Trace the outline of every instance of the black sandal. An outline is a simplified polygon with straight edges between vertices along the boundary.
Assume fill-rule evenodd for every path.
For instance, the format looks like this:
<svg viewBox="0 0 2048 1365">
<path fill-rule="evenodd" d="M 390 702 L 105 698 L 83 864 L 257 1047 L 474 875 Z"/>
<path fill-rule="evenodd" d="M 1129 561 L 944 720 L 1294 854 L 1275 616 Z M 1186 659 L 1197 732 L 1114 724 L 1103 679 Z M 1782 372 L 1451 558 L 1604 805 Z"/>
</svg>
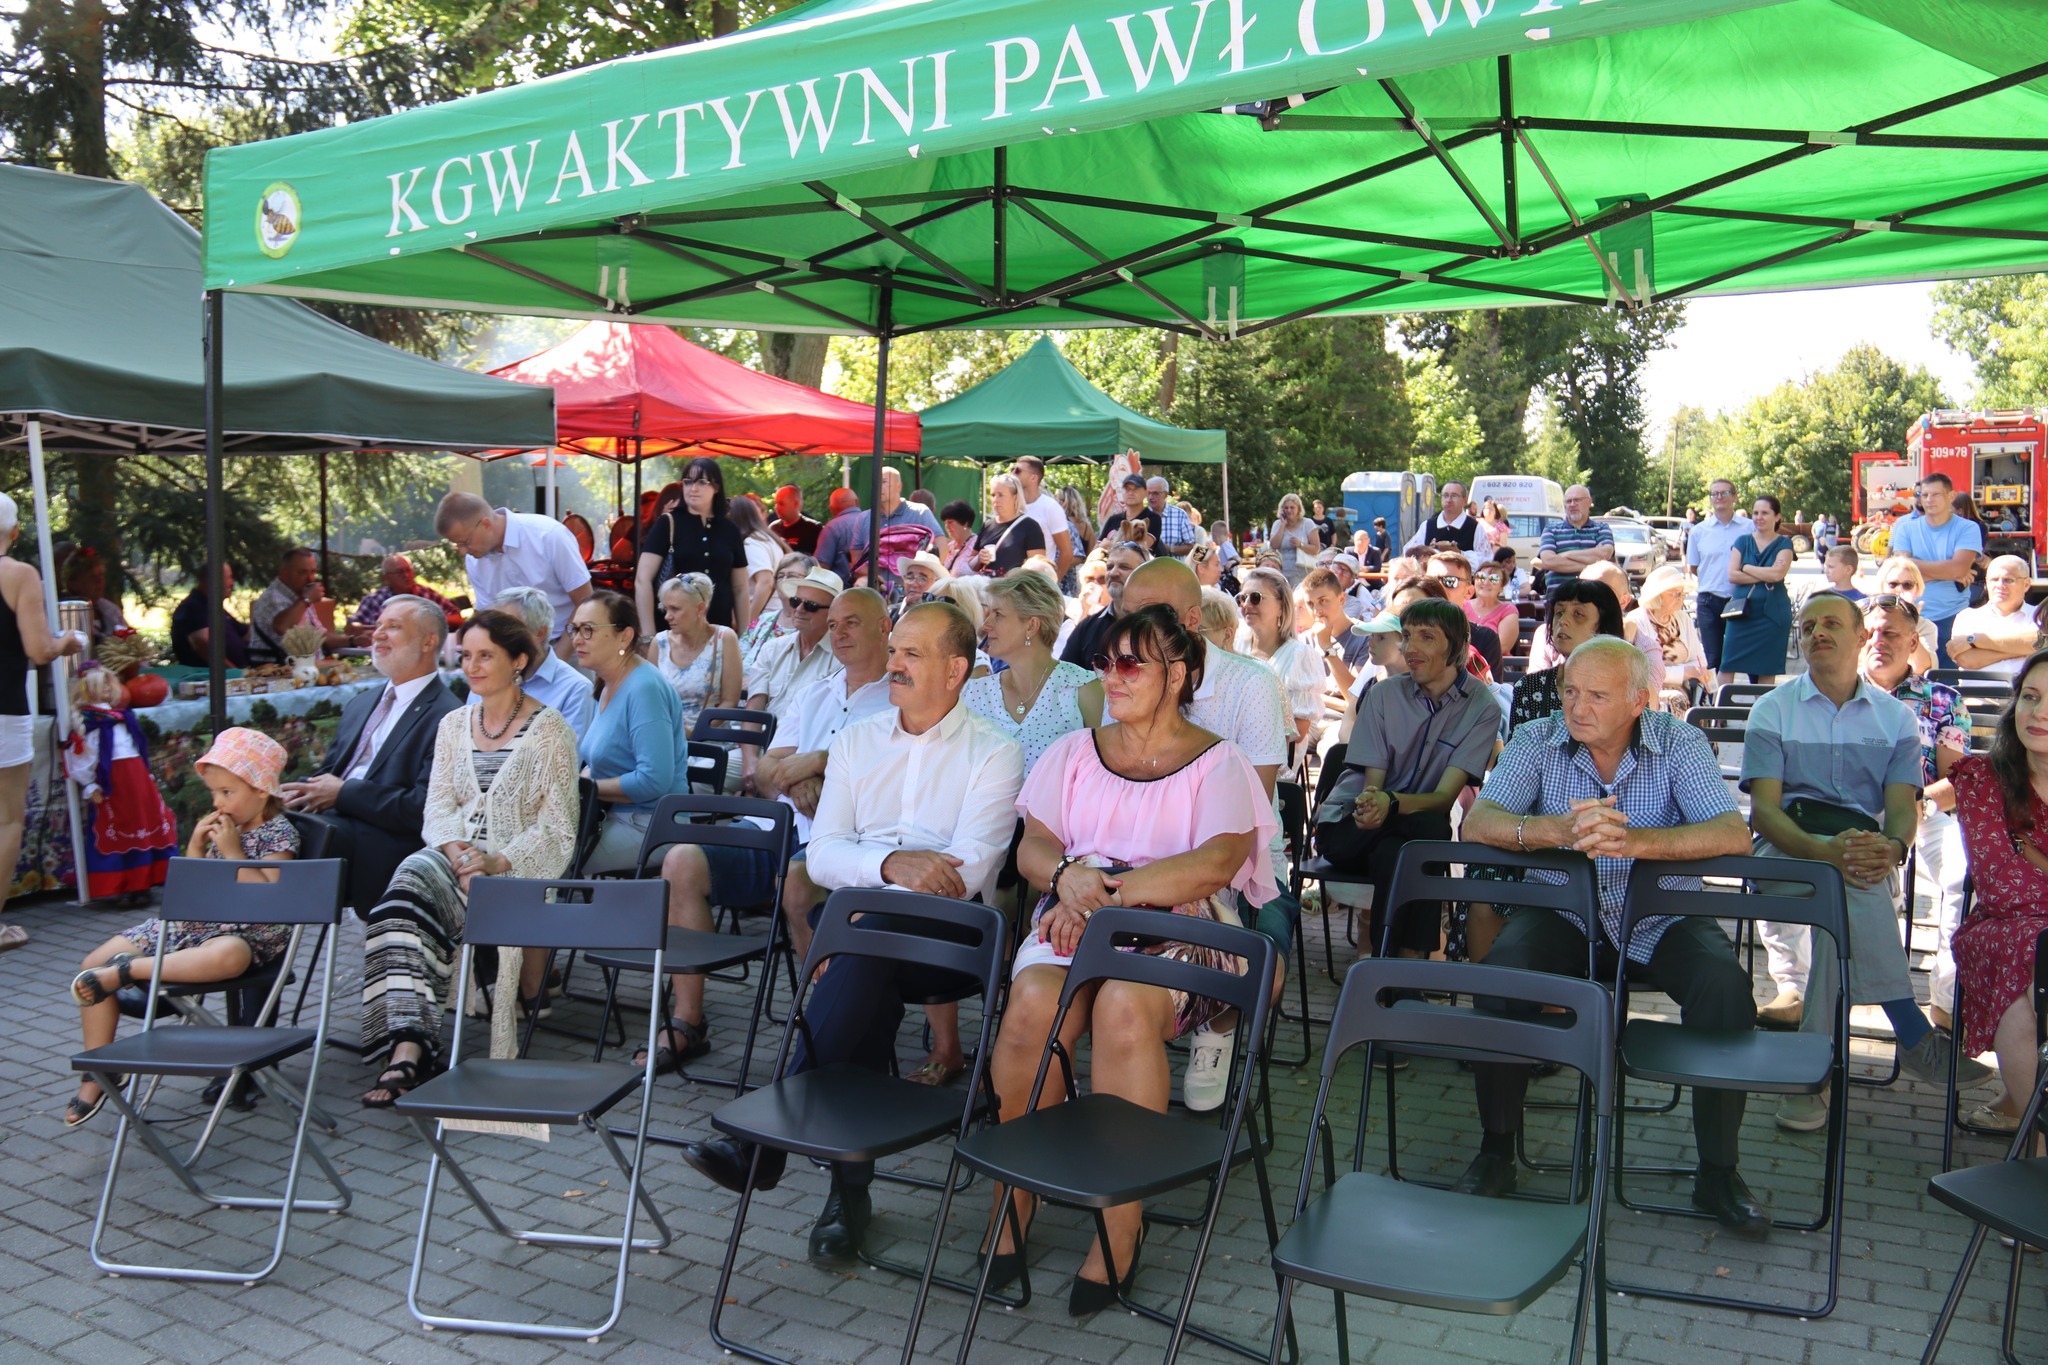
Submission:
<svg viewBox="0 0 2048 1365">
<path fill-rule="evenodd" d="M 362 1096 L 361 1103 L 364 1108 L 383 1109 L 394 1107 L 398 1099 L 439 1074 L 439 1068 L 430 1057 L 415 1058 L 389 1062 L 371 1089 Z M 379 1092 L 386 1094 L 388 1098 L 372 1099 Z"/>
<path fill-rule="evenodd" d="M 136 985 L 132 975 L 133 955 L 119 952 L 100 967 L 85 969 L 77 975 L 71 985 L 71 995 L 81 1006 L 93 1006 L 113 998 L 119 989 Z M 118 984 L 114 989 L 108 989 L 100 983 L 98 973 L 110 966 L 117 970 Z"/>
<path fill-rule="evenodd" d="M 66 1130 L 78 1128 L 95 1117 L 108 1102 L 109 1088 L 94 1078 L 88 1077 L 101 1087 L 97 1098 L 87 1102 L 75 1095 L 66 1103 L 63 1119 Z M 108 1078 L 116 1085 L 123 1083 L 126 1078 L 117 1076 Z"/>
<path fill-rule="evenodd" d="M 654 1075 L 659 1076 L 672 1074 L 680 1070 L 683 1064 L 707 1054 L 710 1050 L 707 1025 L 671 1018 L 668 1025 L 658 1034 L 654 1062 Z M 646 1049 L 637 1050 L 632 1066 L 646 1067 Z M 683 1042 L 680 1048 L 671 1046 L 671 1042 L 679 1036 Z"/>
</svg>

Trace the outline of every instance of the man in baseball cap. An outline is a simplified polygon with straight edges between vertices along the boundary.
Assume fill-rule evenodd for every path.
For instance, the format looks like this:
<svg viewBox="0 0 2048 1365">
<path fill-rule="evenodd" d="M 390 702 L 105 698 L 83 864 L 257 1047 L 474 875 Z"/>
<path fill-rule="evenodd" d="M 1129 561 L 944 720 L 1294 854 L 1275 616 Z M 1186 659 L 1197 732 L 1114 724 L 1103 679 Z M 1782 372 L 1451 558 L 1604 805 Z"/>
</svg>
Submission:
<svg viewBox="0 0 2048 1365">
<path fill-rule="evenodd" d="M 1160 514 L 1147 505 L 1147 482 L 1140 474 L 1132 473 L 1123 478 L 1120 493 L 1122 506 L 1104 522 L 1101 541 L 1112 545 L 1121 540 L 1133 541 L 1143 546 L 1150 552 L 1156 552 L 1161 525 Z"/>
</svg>

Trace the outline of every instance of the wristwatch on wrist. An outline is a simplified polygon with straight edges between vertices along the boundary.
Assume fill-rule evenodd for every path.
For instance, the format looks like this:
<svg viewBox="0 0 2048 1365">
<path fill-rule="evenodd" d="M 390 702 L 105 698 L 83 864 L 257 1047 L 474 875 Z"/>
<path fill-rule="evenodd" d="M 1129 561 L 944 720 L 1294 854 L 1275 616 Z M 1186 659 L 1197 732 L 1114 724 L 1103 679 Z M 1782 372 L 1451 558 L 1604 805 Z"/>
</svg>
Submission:
<svg viewBox="0 0 2048 1365">
<path fill-rule="evenodd" d="M 1388 803 L 1388 808 L 1386 814 L 1386 819 L 1393 819 L 1399 812 L 1399 801 L 1398 794 L 1389 791 L 1384 793 Z"/>
<path fill-rule="evenodd" d="M 1899 851 L 1896 859 L 1895 866 L 1903 866 L 1908 859 L 1910 851 L 1907 842 L 1894 836 L 1888 836 L 1890 840 L 1898 845 Z"/>
</svg>

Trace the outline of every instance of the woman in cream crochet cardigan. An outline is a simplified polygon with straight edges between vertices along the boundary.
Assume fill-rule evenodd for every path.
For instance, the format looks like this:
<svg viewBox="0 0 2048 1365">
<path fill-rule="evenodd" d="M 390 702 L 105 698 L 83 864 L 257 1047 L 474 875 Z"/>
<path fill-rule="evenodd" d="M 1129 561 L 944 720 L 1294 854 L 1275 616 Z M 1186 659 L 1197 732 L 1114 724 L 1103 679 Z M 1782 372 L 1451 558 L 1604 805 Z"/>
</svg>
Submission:
<svg viewBox="0 0 2048 1365">
<path fill-rule="evenodd" d="M 391 1054 L 376 1086 L 362 1097 L 367 1107 L 384 1107 L 440 1070 L 441 1017 L 460 943 L 471 879 L 478 876 L 559 878 L 572 856 L 578 809 L 576 738 L 561 714 L 525 695 L 521 683 L 543 656 L 522 621 L 504 611 L 476 613 L 459 631 L 460 665 L 478 704 L 449 712 L 439 727 L 422 832 L 425 848 L 401 862 L 381 902 L 367 916 L 361 1039 L 366 1059 Z M 511 1056 L 522 954 L 502 950 L 491 1030 L 491 1056 Z"/>
</svg>

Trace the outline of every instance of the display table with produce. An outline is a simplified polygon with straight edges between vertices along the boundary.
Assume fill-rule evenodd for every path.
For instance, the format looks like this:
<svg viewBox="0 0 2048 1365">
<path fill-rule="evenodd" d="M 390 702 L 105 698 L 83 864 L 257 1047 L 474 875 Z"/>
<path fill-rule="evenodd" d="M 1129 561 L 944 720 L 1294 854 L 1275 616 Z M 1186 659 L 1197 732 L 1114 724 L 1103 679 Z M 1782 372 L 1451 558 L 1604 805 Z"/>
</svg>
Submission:
<svg viewBox="0 0 2048 1365">
<path fill-rule="evenodd" d="M 384 681 L 371 668 L 351 669 L 352 678 L 334 685 L 293 687 L 260 693 L 231 693 L 227 701 L 228 724 L 256 729 L 279 741 L 287 751 L 286 781 L 304 777 L 322 766 L 345 703 Z M 15 869 L 9 898 L 76 886 L 76 880 L 61 758 L 55 748 L 51 718 L 37 717 L 21 857 Z M 210 808 L 210 796 L 192 764 L 205 753 L 212 736 L 208 702 L 203 696 L 135 709 L 149 748 L 149 765 L 165 801 L 178 822 L 181 840 L 188 835 L 195 820 Z M 446 672 L 442 678 L 461 695 L 467 692 L 458 672 Z M 269 685 L 279 682 L 258 670 L 242 679 Z M 143 675 L 145 695 L 151 674 L 192 672 L 168 668 Z M 178 680 L 166 678 L 174 695 Z"/>
</svg>

